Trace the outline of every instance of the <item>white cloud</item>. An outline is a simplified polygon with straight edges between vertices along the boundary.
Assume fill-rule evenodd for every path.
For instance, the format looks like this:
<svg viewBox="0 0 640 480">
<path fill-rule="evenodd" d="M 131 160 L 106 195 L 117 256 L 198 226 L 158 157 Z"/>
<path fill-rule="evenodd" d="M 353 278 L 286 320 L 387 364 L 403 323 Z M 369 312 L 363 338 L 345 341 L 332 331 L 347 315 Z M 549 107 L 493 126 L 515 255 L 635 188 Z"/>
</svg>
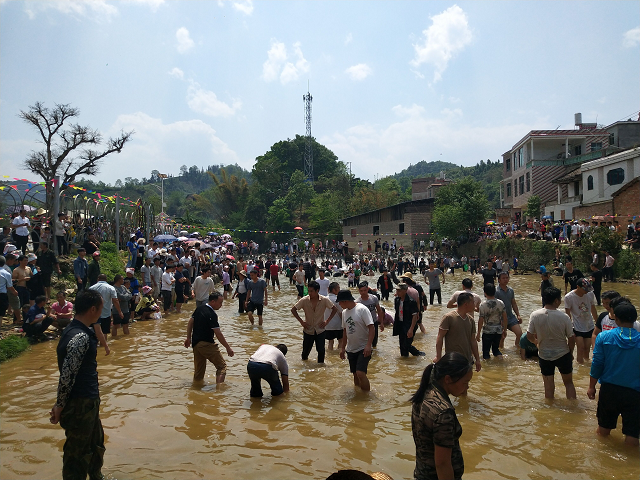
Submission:
<svg viewBox="0 0 640 480">
<path fill-rule="evenodd" d="M 445 109 L 435 116 L 429 114 L 423 106 L 414 104 L 409 106 L 397 105 L 391 109 L 397 120 L 385 125 L 360 124 L 317 140 L 332 150 L 343 161 L 352 162 L 353 173 L 362 178 L 372 179 L 375 174 L 391 175 L 410 163 L 414 164 L 422 160 L 429 161 L 443 160 L 456 164 L 472 165 L 483 159 L 499 160 L 501 154 L 527 132 L 541 125 L 497 125 L 479 126 L 463 122 L 463 112 L 459 109 Z"/>
<path fill-rule="evenodd" d="M 188 105 L 193 111 L 207 115 L 217 117 L 217 116 L 226 117 L 235 115 L 236 111 L 240 109 L 242 105 L 241 101 L 234 99 L 231 106 L 224 102 L 219 100 L 214 92 L 202 89 L 199 84 L 192 82 L 187 91 L 187 101 Z"/>
<path fill-rule="evenodd" d="M 345 46 L 351 43 L 353 39 L 352 33 L 348 33 L 345 40 L 344 44 Z"/>
<path fill-rule="evenodd" d="M 300 42 L 296 42 L 293 46 L 293 53 L 291 61 L 287 61 L 289 58 L 285 44 L 281 42 L 272 41 L 270 49 L 267 53 L 268 59 L 264 62 L 262 78 L 268 82 L 276 80 L 278 77 L 283 85 L 298 79 L 300 75 L 309 71 L 310 67 L 302 52 Z"/>
<path fill-rule="evenodd" d="M 360 64 L 354 65 L 346 69 L 345 73 L 346 72 L 353 81 L 359 81 L 363 80 L 368 76 L 372 74 L 372 69 L 366 64 L 362 63 Z"/>
<path fill-rule="evenodd" d="M 627 48 L 631 48 L 640 45 L 640 27 L 635 27 L 637 28 L 631 29 L 624 33 L 623 40 L 623 46 Z"/>
<path fill-rule="evenodd" d="M 167 73 L 172 76 L 181 80 L 184 79 L 184 73 L 180 68 L 176 67 L 175 67 L 170 71 Z"/>
<path fill-rule="evenodd" d="M 424 63 L 432 65 L 434 69 L 433 83 L 441 80 L 443 73 L 446 69 L 449 61 L 459 52 L 472 42 L 472 33 L 469 27 L 466 13 L 459 6 L 455 5 L 437 15 L 431 17 L 432 23 L 430 27 L 423 31 L 424 38 L 414 46 L 415 52 L 415 58 L 409 63 L 414 67 L 418 67 Z"/>
<path fill-rule="evenodd" d="M 115 154 L 108 156 L 97 179 L 112 183 L 117 179 L 131 176 L 140 178 L 149 176 L 151 170 L 155 169 L 176 175 L 181 164 L 204 166 L 215 164 L 231 164 L 239 162 L 237 154 L 222 140 L 216 135 L 216 131 L 208 124 L 199 120 L 188 120 L 164 124 L 162 119 L 152 117 L 142 112 L 119 115 L 112 127 L 105 133 L 105 137 L 116 135 L 122 130 L 126 131 L 135 130 L 135 134 L 120 154 Z"/>
<path fill-rule="evenodd" d="M 40 12 L 53 9 L 65 14 L 78 18 L 91 18 L 99 21 L 104 20 L 108 21 L 114 16 L 118 14 L 118 8 L 104 0 L 77 0 L 73 1 L 65 0 L 50 0 L 46 1 L 29 1 L 25 2 L 25 11 L 31 20 Z"/>
<path fill-rule="evenodd" d="M 251 15 L 251 12 L 252 14 L 254 8 L 252 0 L 245 0 L 241 1 L 234 1 L 233 4 L 233 8 L 238 11 L 245 14 L 246 15 Z"/>
<path fill-rule="evenodd" d="M 185 53 L 189 51 L 195 45 L 193 40 L 190 37 L 189 31 L 184 27 L 180 27 L 176 32 L 176 38 L 178 43 L 177 45 L 177 49 L 179 53 Z"/>
</svg>

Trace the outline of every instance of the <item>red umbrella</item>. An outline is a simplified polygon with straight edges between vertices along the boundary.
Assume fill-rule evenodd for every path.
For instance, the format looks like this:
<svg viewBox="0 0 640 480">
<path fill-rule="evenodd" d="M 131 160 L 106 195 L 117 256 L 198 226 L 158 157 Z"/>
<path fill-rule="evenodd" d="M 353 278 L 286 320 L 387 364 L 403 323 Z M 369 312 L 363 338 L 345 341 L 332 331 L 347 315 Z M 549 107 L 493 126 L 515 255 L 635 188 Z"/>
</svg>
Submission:
<svg viewBox="0 0 640 480">
<path fill-rule="evenodd" d="M 235 257 L 231 255 L 226 255 L 226 258 L 230 260 L 234 260 L 235 262 Z"/>
<path fill-rule="evenodd" d="M 295 230 L 303 230 L 303 228 L 298 226 L 293 229 Z"/>
</svg>

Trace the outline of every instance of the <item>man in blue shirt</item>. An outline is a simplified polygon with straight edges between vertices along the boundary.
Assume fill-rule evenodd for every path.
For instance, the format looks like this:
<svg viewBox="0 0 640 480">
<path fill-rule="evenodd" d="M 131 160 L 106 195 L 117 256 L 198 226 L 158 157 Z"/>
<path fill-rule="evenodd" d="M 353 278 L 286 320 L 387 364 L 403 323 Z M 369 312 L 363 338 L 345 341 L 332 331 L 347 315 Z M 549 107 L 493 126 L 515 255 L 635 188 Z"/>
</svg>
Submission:
<svg viewBox="0 0 640 480">
<path fill-rule="evenodd" d="M 0 256 L 0 317 L 4 317 L 9 306 L 9 300 L 8 293 L 10 292 L 17 297 L 18 293 L 13 286 L 12 278 L 11 274 L 9 270 L 5 268 L 6 260 L 4 256 Z"/>
<path fill-rule="evenodd" d="M 43 334 L 52 323 L 53 320 L 45 309 L 46 301 L 46 296 L 43 295 L 36 297 L 34 305 L 30 307 L 25 317 L 22 329 L 28 337 L 37 337 Z"/>
<path fill-rule="evenodd" d="M 89 287 L 88 282 L 88 263 L 86 259 L 86 250 L 82 248 L 77 249 L 78 257 L 74 260 L 73 265 L 74 271 L 74 275 L 76 279 L 78 291 L 80 291 Z"/>
<path fill-rule="evenodd" d="M 625 436 L 625 443 L 635 447 L 639 446 L 640 424 L 640 333 L 634 329 L 634 322 L 637 317 L 637 310 L 624 296 L 611 301 L 616 322 L 619 327 L 599 334 L 596 338 L 590 374 L 590 383 L 587 394 L 590 399 L 595 399 L 597 381 L 601 383 L 597 409 L 598 428 L 597 433 L 602 436 L 608 436 L 612 429 L 616 429 L 618 416 L 622 415 L 622 432 Z"/>
</svg>

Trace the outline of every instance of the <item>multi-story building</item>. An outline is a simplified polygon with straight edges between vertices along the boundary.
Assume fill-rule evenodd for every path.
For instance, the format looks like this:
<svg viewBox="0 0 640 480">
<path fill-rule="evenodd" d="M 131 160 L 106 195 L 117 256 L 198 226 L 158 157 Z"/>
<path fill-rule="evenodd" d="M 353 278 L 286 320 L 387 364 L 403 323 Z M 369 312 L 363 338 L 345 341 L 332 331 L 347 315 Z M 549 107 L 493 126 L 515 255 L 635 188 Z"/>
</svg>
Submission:
<svg viewBox="0 0 640 480">
<path fill-rule="evenodd" d="M 533 195 L 537 195 L 541 200 L 543 207 L 556 203 L 564 208 L 558 208 L 558 218 L 573 219 L 573 208 L 580 206 L 582 191 L 581 174 L 579 168 L 581 164 L 619 152 L 632 146 L 640 144 L 640 122 L 636 121 L 617 122 L 605 128 L 599 128 L 593 123 L 582 123 L 581 113 L 575 115 L 576 130 L 532 130 L 520 140 L 508 151 L 503 154 L 503 179 L 501 183 L 501 208 L 511 210 L 511 219 L 517 220 L 522 218 L 522 212 L 526 210 L 528 199 Z"/>
</svg>

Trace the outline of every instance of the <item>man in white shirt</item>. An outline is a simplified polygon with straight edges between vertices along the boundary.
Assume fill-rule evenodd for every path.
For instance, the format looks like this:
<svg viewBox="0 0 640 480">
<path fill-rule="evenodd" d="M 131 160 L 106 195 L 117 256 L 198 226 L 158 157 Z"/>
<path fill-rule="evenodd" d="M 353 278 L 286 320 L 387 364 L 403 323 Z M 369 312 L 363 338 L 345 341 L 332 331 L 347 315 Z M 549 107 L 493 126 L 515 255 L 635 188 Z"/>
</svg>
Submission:
<svg viewBox="0 0 640 480">
<path fill-rule="evenodd" d="M 531 313 L 527 334 L 527 339 L 538 346 L 539 365 L 543 378 L 545 393 L 545 398 L 553 399 L 555 388 L 554 375 L 556 366 L 560 372 L 566 391 L 566 398 L 571 399 L 576 399 L 576 391 L 572 379 L 572 363 L 573 357 L 572 352 L 576 339 L 570 317 L 557 309 L 561 302 L 561 291 L 554 287 L 545 289 L 542 293 L 542 297 L 545 304 L 544 308 Z"/>
<path fill-rule="evenodd" d="M 597 319 L 596 300 L 591 283 L 586 278 L 579 278 L 576 283 L 576 288 L 564 296 L 565 310 L 566 314 L 569 315 L 573 323 L 573 330 L 576 336 L 575 343 L 577 347 L 577 362 L 583 364 L 585 360 L 589 360 L 589 354 L 591 346 L 591 340 Z"/>
<path fill-rule="evenodd" d="M 350 370 L 353 375 L 354 385 L 359 387 L 364 391 L 370 391 L 370 384 L 367 374 L 368 364 L 371 358 L 372 344 L 375 333 L 374 323 L 369 309 L 364 305 L 356 303 L 355 299 L 349 290 L 341 290 L 337 296 L 337 301 L 343 310 L 342 314 L 343 336 L 341 343 L 340 359 L 345 359 L 345 351 L 349 361 Z"/>
<path fill-rule="evenodd" d="M 26 215 L 26 211 L 24 208 L 20 210 L 20 214 L 12 220 L 11 228 L 15 230 L 15 241 L 16 247 L 22 251 L 25 256 L 28 242 L 30 222 Z"/>
<path fill-rule="evenodd" d="M 329 287 L 330 283 L 331 283 L 329 279 L 325 278 L 325 272 L 326 272 L 325 268 L 321 267 L 318 271 L 319 275 L 320 278 L 316 280 L 320 287 L 319 294 L 320 295 L 324 296 L 328 296 L 329 294 Z"/>
<path fill-rule="evenodd" d="M 337 309 L 337 314 L 335 315 L 329 320 L 332 311 L 326 310 L 325 313 L 325 320 L 326 324 L 325 329 L 325 333 L 328 344 L 329 350 L 333 350 L 334 344 L 334 340 L 338 340 L 338 346 L 343 337 L 342 316 L 342 309 L 337 301 L 337 295 L 340 290 L 340 285 L 336 282 L 331 282 L 328 289 L 328 297 Z"/>
<path fill-rule="evenodd" d="M 208 302 L 209 296 L 214 290 L 214 283 L 211 277 L 211 272 L 209 268 L 203 267 L 201 275 L 196 278 L 193 284 L 193 290 L 195 297 L 196 303 L 196 307 L 203 305 Z"/>
<path fill-rule="evenodd" d="M 172 288 L 175 283 L 174 273 L 175 271 L 175 266 L 171 265 L 167 265 L 165 272 L 162 274 L 161 283 L 161 293 L 163 300 L 163 305 L 165 314 L 172 308 Z"/>
<path fill-rule="evenodd" d="M 479 312 L 479 307 L 483 300 L 478 294 L 472 292 L 473 284 L 472 280 L 468 278 L 464 278 L 462 282 L 462 286 L 463 290 L 458 291 L 454 292 L 454 293 L 447 304 L 447 308 L 457 308 L 457 298 L 461 293 L 466 292 L 472 294 L 474 300 L 475 312 Z"/>
<path fill-rule="evenodd" d="M 602 269 L 605 283 L 609 281 L 614 282 L 613 267 L 615 260 L 608 251 L 604 251 L 605 258 L 605 262 L 603 270 Z"/>
<path fill-rule="evenodd" d="M 259 398 L 263 396 L 261 385 L 261 379 L 266 380 L 269 384 L 272 396 L 277 396 L 289 391 L 288 370 L 288 366 L 285 356 L 288 350 L 285 344 L 280 344 L 275 346 L 263 344 L 258 349 L 250 358 L 247 366 L 247 370 L 251 383 L 250 397 L 255 398 Z M 280 373 L 282 380 L 281 384 L 278 373 Z"/>
</svg>

